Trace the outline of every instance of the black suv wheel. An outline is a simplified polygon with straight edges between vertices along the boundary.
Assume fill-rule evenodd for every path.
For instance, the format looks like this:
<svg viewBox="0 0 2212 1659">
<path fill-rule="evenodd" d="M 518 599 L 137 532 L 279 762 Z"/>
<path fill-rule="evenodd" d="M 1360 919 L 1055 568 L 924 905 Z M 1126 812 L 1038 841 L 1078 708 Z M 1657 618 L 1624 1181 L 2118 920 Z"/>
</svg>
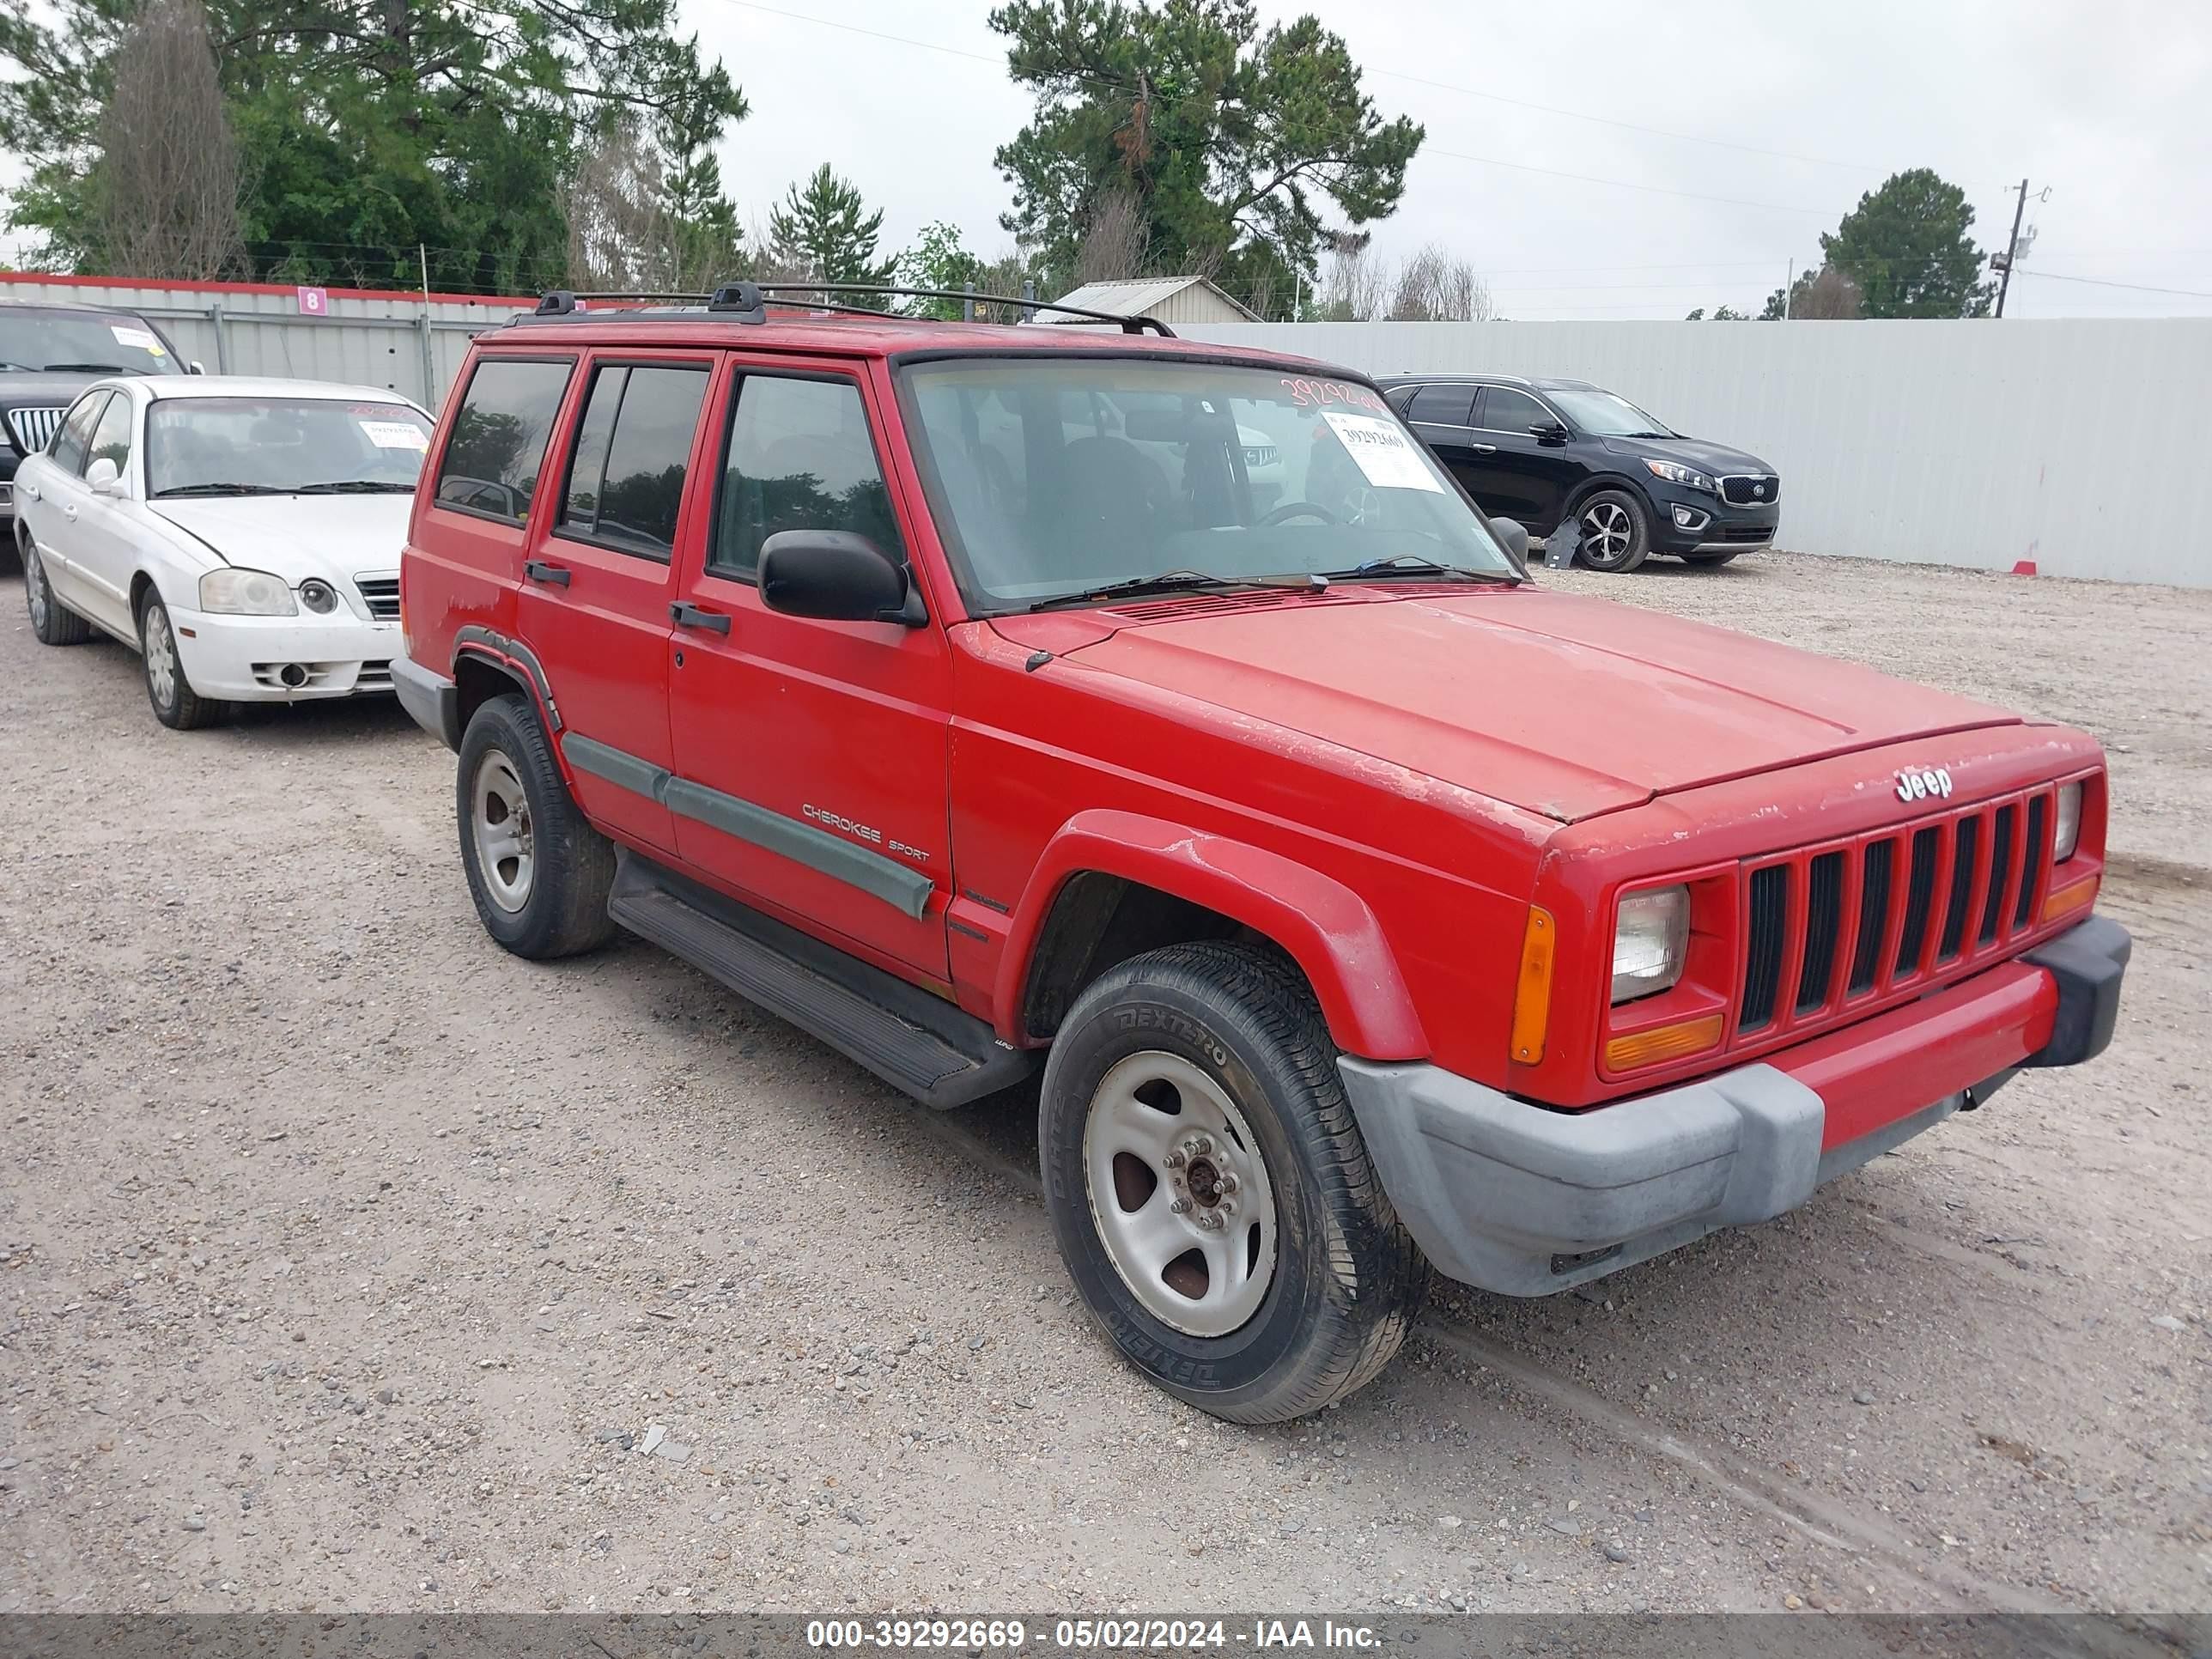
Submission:
<svg viewBox="0 0 2212 1659">
<path fill-rule="evenodd" d="M 1650 552 L 1650 535 L 1649 511 L 1640 499 L 1626 489 L 1597 491 L 1580 505 L 1577 514 L 1581 537 L 1578 560 L 1584 567 L 1595 571 L 1618 574 L 1636 569 Z"/>
</svg>

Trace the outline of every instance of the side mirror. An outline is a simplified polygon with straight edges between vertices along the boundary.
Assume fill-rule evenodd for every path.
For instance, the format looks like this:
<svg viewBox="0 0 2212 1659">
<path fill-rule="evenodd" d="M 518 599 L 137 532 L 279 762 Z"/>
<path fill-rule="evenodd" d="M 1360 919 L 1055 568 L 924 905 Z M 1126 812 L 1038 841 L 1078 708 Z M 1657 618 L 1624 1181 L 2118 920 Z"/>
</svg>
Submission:
<svg viewBox="0 0 2212 1659">
<path fill-rule="evenodd" d="M 1571 435 L 1566 427 L 1555 422 L 1533 423 L 1528 429 L 1542 444 L 1564 444 Z"/>
<path fill-rule="evenodd" d="M 105 456 L 92 460 L 86 474 L 86 483 L 93 494 L 118 498 L 125 493 L 118 466 L 113 460 Z"/>
<path fill-rule="evenodd" d="M 1529 533 L 1525 526 L 1517 520 L 1510 518 L 1498 517 L 1488 520 L 1492 532 L 1515 560 L 1526 566 L 1530 543 Z"/>
<path fill-rule="evenodd" d="M 204 362 L 199 360 L 191 360 L 187 365 L 188 373 L 194 375 L 205 375 L 206 370 Z"/>
<path fill-rule="evenodd" d="M 907 571 L 866 537 L 853 532 L 796 529 L 771 534 L 763 544 L 757 574 L 763 601 L 769 609 L 793 616 L 823 620 L 890 623 L 912 627 L 924 624 L 927 617 Z"/>
</svg>

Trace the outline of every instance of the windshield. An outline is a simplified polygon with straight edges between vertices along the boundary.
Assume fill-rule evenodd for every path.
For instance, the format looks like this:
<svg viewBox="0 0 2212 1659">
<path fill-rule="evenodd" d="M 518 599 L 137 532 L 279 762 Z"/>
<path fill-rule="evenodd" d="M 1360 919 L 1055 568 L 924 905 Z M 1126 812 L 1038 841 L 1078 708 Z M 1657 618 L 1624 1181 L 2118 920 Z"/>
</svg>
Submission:
<svg viewBox="0 0 2212 1659">
<path fill-rule="evenodd" d="M 1133 356 L 1051 360 L 957 359 L 912 366 L 902 378 L 934 513 L 973 609 L 999 611 L 1075 599 L 1110 586 L 1202 586 L 1371 574 L 1387 578 L 1447 570 L 1494 580 L 1517 580 L 1516 565 L 1425 449 L 1370 387 L 1262 369 Z"/>
<path fill-rule="evenodd" d="M 406 404 L 306 398 L 189 398 L 158 399 L 149 407 L 145 451 L 149 495 L 156 497 L 191 495 L 297 493 L 411 493 L 430 439 L 428 418 Z"/>
<path fill-rule="evenodd" d="M 46 372 L 170 375 L 187 373 L 163 339 L 139 318 L 127 315 L 100 315 L 0 305 L 0 372 Z"/>
<path fill-rule="evenodd" d="M 1670 437 L 1678 435 L 1643 410 L 1612 392 L 1594 389 L 1581 390 L 1546 388 L 1544 393 L 1583 433 L 1595 436 Z"/>
</svg>

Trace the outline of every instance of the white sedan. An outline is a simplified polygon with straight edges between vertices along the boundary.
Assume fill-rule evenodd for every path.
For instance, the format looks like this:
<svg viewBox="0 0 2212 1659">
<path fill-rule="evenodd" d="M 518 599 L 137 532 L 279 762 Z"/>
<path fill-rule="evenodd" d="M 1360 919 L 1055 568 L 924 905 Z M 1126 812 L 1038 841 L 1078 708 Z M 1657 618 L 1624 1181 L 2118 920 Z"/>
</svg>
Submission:
<svg viewBox="0 0 2212 1659">
<path fill-rule="evenodd" d="M 400 652 L 398 570 L 415 486 L 434 424 L 422 408 L 386 390 L 304 381 L 229 377 L 126 378 L 98 382 L 72 404 L 46 447 L 25 459 L 15 475 L 16 537 L 33 630 L 47 645 L 76 644 L 99 628 L 139 652 L 153 711 L 165 725 L 183 730 L 222 719 L 233 702 L 291 702 L 391 691 L 390 659 Z"/>
</svg>

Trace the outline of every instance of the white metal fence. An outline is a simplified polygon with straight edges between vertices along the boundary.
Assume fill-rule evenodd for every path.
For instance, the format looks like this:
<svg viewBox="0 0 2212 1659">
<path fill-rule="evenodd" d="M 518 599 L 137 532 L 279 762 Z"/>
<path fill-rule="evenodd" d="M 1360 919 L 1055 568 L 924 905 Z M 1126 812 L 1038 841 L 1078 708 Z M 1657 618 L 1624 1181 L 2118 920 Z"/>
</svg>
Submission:
<svg viewBox="0 0 2212 1659">
<path fill-rule="evenodd" d="M 1676 428 L 1756 453 L 1783 477 L 1781 546 L 1808 551 L 2008 570 L 2026 560 L 2046 574 L 2212 587 L 2212 523 L 2199 506 L 2212 435 L 2212 319 L 1694 324 L 1651 321 L 1188 325 L 1176 331 L 1194 337 L 1294 352 L 1370 373 L 1463 370 L 1585 379 L 1619 392 Z"/>
<path fill-rule="evenodd" d="M 156 322 L 187 360 L 200 361 L 208 372 L 300 378 L 379 386 L 398 392 L 435 410 L 463 361 L 471 337 L 504 320 L 526 301 L 434 297 L 430 303 L 403 293 L 368 295 L 357 290 L 328 290 L 321 314 L 308 314 L 294 289 L 254 284 L 88 283 L 0 272 L 0 301 L 115 307 L 140 313 Z"/>
</svg>

